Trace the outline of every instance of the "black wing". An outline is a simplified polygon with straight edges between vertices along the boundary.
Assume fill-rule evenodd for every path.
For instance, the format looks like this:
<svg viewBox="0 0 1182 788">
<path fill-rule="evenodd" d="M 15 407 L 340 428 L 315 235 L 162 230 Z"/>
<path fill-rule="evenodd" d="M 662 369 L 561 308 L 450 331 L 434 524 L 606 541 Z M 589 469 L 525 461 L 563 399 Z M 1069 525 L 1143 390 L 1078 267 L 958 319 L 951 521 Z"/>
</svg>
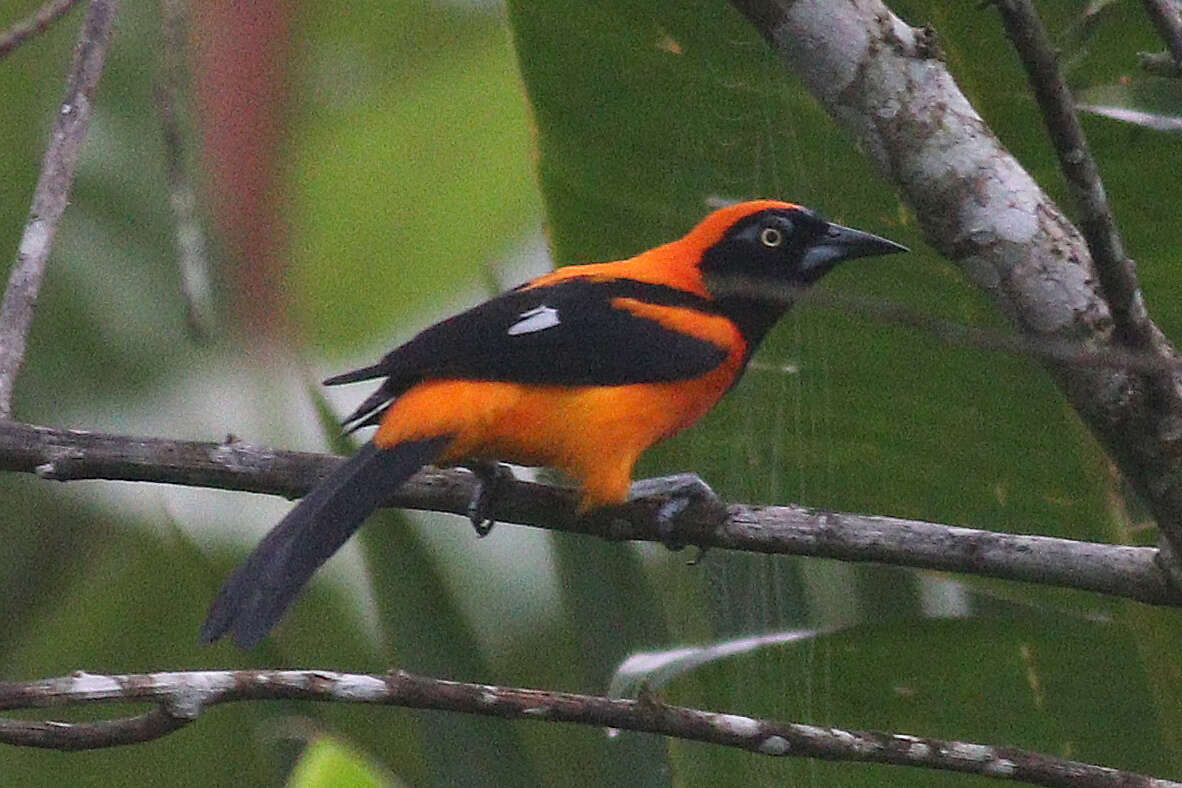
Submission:
<svg viewBox="0 0 1182 788">
<path fill-rule="evenodd" d="M 382 407 L 419 380 L 434 378 L 504 381 L 544 385 L 615 385 L 663 382 L 693 378 L 712 370 L 726 358 L 729 349 L 665 326 L 612 305 L 613 298 L 630 298 L 649 303 L 712 311 L 710 300 L 678 289 L 631 280 L 598 281 L 574 277 L 544 286 L 513 290 L 430 327 L 384 357 L 378 364 L 327 379 L 327 385 L 387 376 L 387 381 L 346 420 L 358 427 L 374 423 Z"/>
</svg>

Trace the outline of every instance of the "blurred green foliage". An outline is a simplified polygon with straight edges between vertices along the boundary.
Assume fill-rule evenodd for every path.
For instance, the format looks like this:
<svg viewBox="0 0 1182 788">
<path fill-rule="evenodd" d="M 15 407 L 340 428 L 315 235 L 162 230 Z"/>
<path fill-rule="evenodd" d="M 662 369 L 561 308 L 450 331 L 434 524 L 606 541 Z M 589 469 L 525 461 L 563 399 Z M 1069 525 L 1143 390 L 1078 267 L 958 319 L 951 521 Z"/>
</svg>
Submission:
<svg viewBox="0 0 1182 788">
<path fill-rule="evenodd" d="M 994 328 L 1003 324 L 951 266 L 927 251 L 905 208 L 728 4 L 703 0 L 511 3 L 507 12 L 483 3 L 364 0 L 346 5 L 297 3 L 292 11 L 285 144 L 275 155 L 289 251 L 284 294 L 293 331 L 282 350 L 241 333 L 225 309 L 217 341 L 201 348 L 186 335 L 173 254 L 159 125 L 152 97 L 161 41 L 155 5 L 125 3 L 70 209 L 60 231 L 18 394 L 18 418 L 61 425 L 212 439 L 230 432 L 256 443 L 326 448 L 307 382 L 373 356 L 434 318 L 484 297 L 491 281 L 516 283 L 542 226 L 558 263 L 621 257 L 681 234 L 705 212 L 708 198 L 785 197 L 912 246 L 913 255 L 850 264 L 823 283 L 826 290 L 903 303 L 923 313 Z M 270 639 L 254 653 L 195 645 L 197 627 L 220 579 L 283 508 L 248 495 L 96 483 L 63 485 L 1 477 L 0 678 L 17 681 L 70 672 L 280 666 L 382 671 L 395 665 L 461 679 L 601 693 L 628 654 L 808 627 L 827 634 L 756 648 L 675 676 L 661 691 L 672 702 L 805 722 L 1010 744 L 1170 777 L 1182 778 L 1182 694 L 1178 614 L 1075 593 L 820 561 L 711 553 L 695 568 L 681 555 L 503 526 L 479 543 L 461 518 L 380 515 L 364 530 L 360 549 L 333 560 Z M 1034 362 L 943 346 L 914 331 L 822 305 L 802 305 L 774 331 L 745 379 L 705 422 L 646 456 L 643 473 L 697 470 L 727 498 L 892 514 L 996 529 L 1111 541 L 1131 538 L 1111 506 L 1113 481 L 1098 448 Z M 348 747 L 308 753 L 292 783 L 397 780 L 409 785 L 545 784 L 682 785 L 984 785 L 982 780 L 869 766 L 776 760 L 640 735 L 368 707 L 259 702 L 217 708 L 162 742 L 70 756 L 31 750 L 0 749 L 0 780 L 17 785 L 204 784 L 282 784 L 308 741 L 327 733 Z M 1182 335 L 1175 173 L 1182 162 L 1177 137 L 1100 116 L 1085 121 L 1155 317 L 1172 336 Z M 1034 107 L 993 14 L 930 0 L 905 0 L 895 11 L 939 31 L 950 69 L 1004 142 L 1058 199 L 1066 196 Z M 15 250 L 77 25 L 78 13 L 0 63 L 0 245 Z M 1158 47 L 1137 3 L 1109 3 L 1090 16 L 1073 0 L 1039 3 L 1063 48 L 1073 86 L 1110 97 L 1113 85 L 1139 84 L 1134 52 Z M 230 292 L 239 262 L 219 258 L 217 288 Z M 21 0 L 2 13 L 13 18 L 38 4 Z M 354 388 L 332 402 L 342 408 L 363 394 Z"/>
<path fill-rule="evenodd" d="M 402 784 L 384 773 L 380 767 L 370 762 L 343 742 L 329 737 L 319 737 L 309 742 L 288 779 L 288 788 L 393 788 Z"/>
</svg>

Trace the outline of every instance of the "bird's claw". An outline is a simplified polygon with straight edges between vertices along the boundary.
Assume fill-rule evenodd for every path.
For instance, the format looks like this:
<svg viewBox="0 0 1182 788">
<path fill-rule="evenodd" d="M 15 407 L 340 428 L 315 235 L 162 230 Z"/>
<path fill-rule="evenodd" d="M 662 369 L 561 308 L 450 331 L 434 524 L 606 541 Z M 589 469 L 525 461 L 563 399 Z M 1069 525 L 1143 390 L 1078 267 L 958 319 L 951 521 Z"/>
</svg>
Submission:
<svg viewBox="0 0 1182 788">
<path fill-rule="evenodd" d="M 689 508 L 705 509 L 725 514 L 725 505 L 708 484 L 697 475 L 692 473 L 679 474 L 636 481 L 631 485 L 629 501 L 654 500 L 658 501 L 655 517 L 661 542 L 670 550 L 680 550 L 686 546 L 675 521 Z"/>
<path fill-rule="evenodd" d="M 492 514 L 494 503 L 501 491 L 503 484 L 514 479 L 512 472 L 507 466 L 499 463 L 474 462 L 466 466 L 476 477 L 477 481 L 475 490 L 467 508 L 467 515 L 478 537 L 482 538 L 490 533 L 495 524 Z"/>
</svg>

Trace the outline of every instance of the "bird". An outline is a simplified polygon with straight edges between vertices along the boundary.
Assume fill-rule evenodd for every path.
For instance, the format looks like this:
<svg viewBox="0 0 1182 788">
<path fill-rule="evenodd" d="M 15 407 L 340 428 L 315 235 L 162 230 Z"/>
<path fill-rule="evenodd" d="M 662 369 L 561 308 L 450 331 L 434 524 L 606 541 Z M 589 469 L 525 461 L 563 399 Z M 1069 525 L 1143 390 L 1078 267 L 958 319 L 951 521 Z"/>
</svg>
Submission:
<svg viewBox="0 0 1182 788">
<path fill-rule="evenodd" d="M 664 525 L 695 496 L 713 495 L 706 483 L 690 473 L 632 483 L 633 465 L 647 448 L 695 423 L 738 381 L 761 340 L 801 293 L 845 259 L 907 252 L 907 248 L 885 238 L 829 221 L 809 207 L 762 198 L 715 209 L 681 238 L 623 260 L 561 267 L 427 328 L 370 366 L 328 378 L 327 386 L 382 378 L 380 386 L 343 421 L 347 431 L 376 425 L 372 438 L 325 477 L 269 532 L 222 586 L 201 629 L 200 640 L 208 644 L 229 633 L 241 648 L 252 648 L 272 629 L 312 575 L 393 492 L 424 465 L 470 467 L 479 481 L 468 512 L 479 536 L 491 527 L 490 511 L 507 463 L 558 469 L 579 484 L 578 512 L 584 516 L 643 496 L 665 496 L 659 515 Z"/>
</svg>

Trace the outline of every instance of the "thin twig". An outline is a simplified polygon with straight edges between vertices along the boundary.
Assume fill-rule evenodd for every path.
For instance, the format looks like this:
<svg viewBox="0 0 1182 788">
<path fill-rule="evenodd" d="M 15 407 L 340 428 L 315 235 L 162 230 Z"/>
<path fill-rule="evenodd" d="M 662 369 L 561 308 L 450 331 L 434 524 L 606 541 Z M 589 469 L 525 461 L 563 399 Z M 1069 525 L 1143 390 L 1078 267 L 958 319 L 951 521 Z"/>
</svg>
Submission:
<svg viewBox="0 0 1182 788">
<path fill-rule="evenodd" d="M 1170 589 L 1156 563 L 1158 551 L 1152 548 L 1109 545 L 1041 536 L 1007 534 L 897 518 L 824 511 L 798 506 L 757 506 L 732 503 L 724 512 L 705 504 L 690 507 L 677 519 L 678 537 L 683 544 L 775 554 L 807 555 L 857 562 L 873 562 L 956 572 L 1093 591 L 1155 605 L 1182 606 L 1182 596 Z M 276 450 L 237 442 L 207 443 L 62 430 L 9 422 L 0 424 L 0 469 L 32 473 L 51 480 L 99 479 L 158 482 L 299 497 L 332 470 L 340 459 L 329 455 Z M 576 492 L 571 489 L 515 480 L 499 488 L 494 510 L 496 521 L 620 539 L 667 542 L 653 506 L 643 501 L 624 511 L 609 524 L 576 516 Z M 424 469 L 391 496 L 388 505 L 466 515 L 476 484 L 468 471 Z"/>
<path fill-rule="evenodd" d="M 1175 60 L 1169 52 L 1150 53 L 1146 52 L 1138 52 L 1139 65 L 1146 71 L 1154 75 L 1173 78 L 1182 77 L 1182 64 Z"/>
<path fill-rule="evenodd" d="M 75 166 L 89 124 L 93 100 L 110 40 L 119 0 L 91 0 L 75 49 L 73 63 L 68 76 L 66 94 L 55 121 L 19 249 L 0 308 L 0 419 L 10 418 L 13 388 L 23 360 L 28 333 L 32 322 L 36 301 L 59 220 L 67 204 Z"/>
<path fill-rule="evenodd" d="M 1118 334 L 1131 347 L 1150 348 L 1154 346 L 1154 330 L 1143 301 L 1133 261 L 1127 255 L 1104 189 L 1099 169 L 1091 153 L 1070 92 L 1058 63 L 1058 56 L 1030 0 L 998 0 L 995 4 L 999 10 L 1007 34 L 1021 60 L 1041 111 L 1062 170 L 1081 215 L 1079 225 L 1095 264 Z"/>
<path fill-rule="evenodd" d="M 873 731 L 842 730 L 669 705 L 649 693 L 634 700 L 436 679 L 397 670 L 386 675 L 352 674 L 319 670 L 179 671 L 122 675 L 75 674 L 41 681 L 0 685 L 0 710 L 24 709 L 113 702 L 158 703 L 155 720 L 146 716 L 96 723 L 6 721 L 0 728 L 0 740 L 14 744 L 71 750 L 135 743 L 162 736 L 198 718 L 205 709 L 221 703 L 276 699 L 384 705 L 457 712 L 507 719 L 567 723 L 652 733 L 746 750 L 756 754 L 907 766 L 969 774 L 1036 785 L 1078 788 L 1179 788 L 1182 784 L 1020 749 Z M 124 740 L 96 730 L 96 726 L 110 726 L 128 722 Z"/>
<path fill-rule="evenodd" d="M 38 10 L 24 19 L 19 21 L 0 33 L 0 60 L 28 40 L 44 32 L 54 22 L 63 16 L 77 4 L 78 0 L 47 0 Z"/>
<path fill-rule="evenodd" d="M 174 244 L 177 255 L 180 289 L 186 304 L 186 322 L 195 339 L 207 340 L 212 332 L 212 290 L 205 232 L 198 214 L 196 191 L 189 175 L 186 156 L 187 140 L 179 109 L 187 92 L 184 88 L 188 84 L 187 49 L 187 5 L 185 0 L 165 0 L 161 9 L 163 46 L 161 56 L 161 76 L 156 95 L 164 139 L 171 208 L 174 226 Z"/>
<path fill-rule="evenodd" d="M 90 750 L 145 742 L 157 739 L 185 725 L 189 721 L 171 715 L 161 706 L 144 714 L 109 720 L 81 723 L 66 723 L 55 721 L 35 721 L 0 719 L 0 741 L 11 745 L 71 751 Z"/>
<path fill-rule="evenodd" d="M 805 295 L 810 305 L 834 309 L 855 317 L 868 319 L 885 325 L 906 327 L 919 331 L 948 346 L 985 350 L 1077 367 L 1124 369 L 1147 374 L 1171 373 L 1182 374 L 1182 359 L 1150 350 L 1113 346 L 1091 347 L 1080 342 L 1010 333 L 944 319 L 925 314 L 903 304 L 874 297 L 815 288 Z M 780 289 L 785 299 L 793 301 L 800 293 L 799 289 L 761 284 L 757 292 L 764 294 Z"/>
<path fill-rule="evenodd" d="M 1164 42 L 1177 68 L 1182 69 L 1182 15 L 1175 0 L 1141 0 L 1146 11 Z"/>
</svg>

